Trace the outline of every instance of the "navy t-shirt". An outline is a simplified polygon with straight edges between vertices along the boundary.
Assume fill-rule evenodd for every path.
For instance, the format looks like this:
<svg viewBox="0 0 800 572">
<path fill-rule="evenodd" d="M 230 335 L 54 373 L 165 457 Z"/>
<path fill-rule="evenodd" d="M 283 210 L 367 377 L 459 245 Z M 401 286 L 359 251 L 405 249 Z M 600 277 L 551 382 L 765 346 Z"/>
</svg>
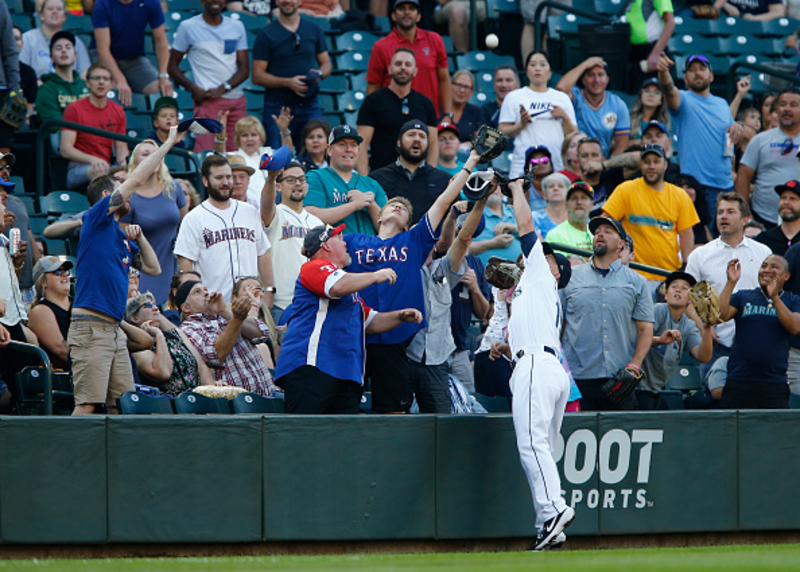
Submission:
<svg viewBox="0 0 800 572">
<path fill-rule="evenodd" d="M 110 28 L 110 50 L 115 59 L 127 59 L 145 56 L 145 31 L 148 25 L 152 30 L 164 25 L 165 19 L 160 2 L 156 0 L 141 0 L 124 4 L 118 0 L 98 0 L 94 6 L 92 14 L 92 28 Z M 97 46 L 93 38 L 90 48 Z"/>
<path fill-rule="evenodd" d="M 260 30 L 253 45 L 252 56 L 253 60 L 268 61 L 268 74 L 283 78 L 305 75 L 312 69 L 319 69 L 317 55 L 328 51 L 323 31 L 317 25 L 305 18 L 301 18 L 297 33 L 291 32 L 277 21 Z M 287 87 L 278 89 L 266 89 L 264 97 L 264 103 L 280 103 L 289 107 L 300 104 L 307 104 L 316 100 L 316 96 L 309 98 L 301 97 Z"/>
<path fill-rule="evenodd" d="M 77 283 L 73 308 L 85 308 L 101 312 L 118 320 L 123 319 L 127 299 L 129 278 L 129 269 L 132 258 L 139 251 L 138 246 L 128 241 L 126 236 L 113 216 L 108 214 L 110 196 L 106 196 L 84 213 L 77 259 L 77 274 L 80 278 Z"/>
<path fill-rule="evenodd" d="M 468 286 L 463 283 L 459 283 L 452 289 L 451 322 L 451 329 L 457 351 L 463 351 L 469 348 L 469 339 L 468 332 L 473 312 L 472 303 Z M 484 275 L 485 270 L 483 262 L 476 256 L 468 252 L 466 258 L 469 267 L 475 272 L 480 290 L 487 300 L 491 300 L 491 288 Z"/>
<path fill-rule="evenodd" d="M 760 288 L 736 291 L 731 297 L 731 306 L 738 310 L 735 318 L 736 332 L 728 365 L 728 379 L 743 382 L 752 382 L 761 381 L 775 383 L 787 383 L 788 357 L 791 337 L 788 331 L 781 325 L 774 307 Z M 793 312 L 800 312 L 800 297 L 784 290 L 780 300 Z"/>
</svg>

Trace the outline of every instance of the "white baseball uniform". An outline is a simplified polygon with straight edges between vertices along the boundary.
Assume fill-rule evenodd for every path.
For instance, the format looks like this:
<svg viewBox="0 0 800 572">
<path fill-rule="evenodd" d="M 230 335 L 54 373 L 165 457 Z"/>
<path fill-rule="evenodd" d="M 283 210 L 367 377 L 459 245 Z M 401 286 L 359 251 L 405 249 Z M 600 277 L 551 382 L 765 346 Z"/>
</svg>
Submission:
<svg viewBox="0 0 800 572">
<path fill-rule="evenodd" d="M 512 395 L 512 412 L 519 453 L 532 493 L 538 530 L 547 521 L 562 512 L 567 506 L 561 492 L 561 484 L 553 454 L 561 427 L 564 411 L 570 392 L 569 378 L 559 360 L 559 335 L 562 313 L 557 283 L 543 252 L 541 241 L 537 239 L 525 259 L 525 269 L 513 294 L 511 318 L 508 326 L 509 344 L 516 363 L 510 382 Z"/>
</svg>

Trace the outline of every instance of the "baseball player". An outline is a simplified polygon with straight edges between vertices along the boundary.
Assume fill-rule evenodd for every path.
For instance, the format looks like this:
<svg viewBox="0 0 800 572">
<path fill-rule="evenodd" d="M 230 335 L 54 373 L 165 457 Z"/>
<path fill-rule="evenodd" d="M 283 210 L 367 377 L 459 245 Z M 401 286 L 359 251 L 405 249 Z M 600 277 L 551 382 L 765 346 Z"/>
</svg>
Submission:
<svg viewBox="0 0 800 572">
<path fill-rule="evenodd" d="M 573 521 L 575 513 L 562 496 L 560 479 L 553 455 L 570 391 L 569 377 L 560 362 L 560 333 L 562 313 L 558 289 L 565 287 L 570 278 L 569 263 L 565 257 L 554 254 L 550 245 L 537 240 L 529 204 L 525 197 L 521 180 L 510 182 L 525 263 L 525 269 L 513 294 L 513 309 L 508 328 L 509 345 L 495 343 L 494 351 L 509 351 L 516 364 L 510 382 L 512 397 L 512 413 L 520 458 L 532 492 L 538 536 L 529 550 L 539 551 L 560 546 L 567 539 L 563 532 Z"/>
</svg>

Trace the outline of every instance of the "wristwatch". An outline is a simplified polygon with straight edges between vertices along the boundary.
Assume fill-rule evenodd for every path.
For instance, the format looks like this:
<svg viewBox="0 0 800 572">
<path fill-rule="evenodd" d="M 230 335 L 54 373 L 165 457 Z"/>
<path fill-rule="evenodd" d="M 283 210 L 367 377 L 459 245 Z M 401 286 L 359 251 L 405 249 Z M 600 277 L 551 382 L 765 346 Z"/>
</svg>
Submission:
<svg viewBox="0 0 800 572">
<path fill-rule="evenodd" d="M 230 91 L 233 89 L 230 83 L 226 81 L 226 82 L 223 83 L 223 86 L 226 92 Z"/>
<path fill-rule="evenodd" d="M 263 288 L 263 292 L 270 293 L 276 293 L 277 291 L 276 287 L 272 286 L 268 286 L 270 287 L 265 287 Z"/>
<path fill-rule="evenodd" d="M 159 79 L 169 79 L 169 74 L 167 73 L 160 73 L 158 76 Z"/>
</svg>

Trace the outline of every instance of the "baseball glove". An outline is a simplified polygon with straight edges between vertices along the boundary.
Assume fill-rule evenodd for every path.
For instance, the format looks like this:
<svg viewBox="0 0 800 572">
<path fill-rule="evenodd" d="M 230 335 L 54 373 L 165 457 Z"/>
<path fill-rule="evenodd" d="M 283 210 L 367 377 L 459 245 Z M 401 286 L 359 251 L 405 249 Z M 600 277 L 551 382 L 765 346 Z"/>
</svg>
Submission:
<svg viewBox="0 0 800 572">
<path fill-rule="evenodd" d="M 27 103 L 22 94 L 21 90 L 16 91 L 11 91 L 8 95 L 5 102 L 0 110 L 0 120 L 9 125 L 15 129 L 19 129 L 25 121 L 27 116 Z"/>
<path fill-rule="evenodd" d="M 506 148 L 509 142 L 508 136 L 498 130 L 486 125 L 482 125 L 478 130 L 472 141 L 473 148 L 481 154 L 480 163 L 488 163 L 501 154 Z"/>
<path fill-rule="evenodd" d="M 491 284 L 502 290 L 511 288 L 517 284 L 522 274 L 522 270 L 515 262 L 496 256 L 491 256 L 487 264 L 485 270 L 485 278 Z"/>
<path fill-rule="evenodd" d="M 644 376 L 644 373 L 631 367 L 621 368 L 613 377 L 600 387 L 604 394 L 610 399 L 612 403 L 619 404 L 635 390 Z"/>
<path fill-rule="evenodd" d="M 689 7 L 693 13 L 693 17 L 696 19 L 717 19 L 720 15 L 720 11 L 712 5 L 698 5 Z"/>
<path fill-rule="evenodd" d="M 713 326 L 721 322 L 720 315 L 720 307 L 718 294 L 713 285 L 706 281 L 700 281 L 689 292 L 689 299 L 701 320 L 708 325 Z"/>
</svg>

